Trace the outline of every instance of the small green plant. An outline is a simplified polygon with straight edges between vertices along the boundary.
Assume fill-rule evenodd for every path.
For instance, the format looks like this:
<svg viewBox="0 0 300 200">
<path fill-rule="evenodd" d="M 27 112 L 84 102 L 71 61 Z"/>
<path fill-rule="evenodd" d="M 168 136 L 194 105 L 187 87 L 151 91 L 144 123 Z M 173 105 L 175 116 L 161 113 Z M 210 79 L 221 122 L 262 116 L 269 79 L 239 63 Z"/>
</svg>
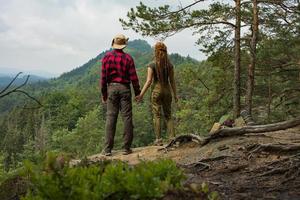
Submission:
<svg viewBox="0 0 300 200">
<path fill-rule="evenodd" d="M 182 187 L 181 183 L 184 177 L 183 173 L 172 160 L 163 160 L 143 162 L 135 166 L 131 166 L 125 163 L 118 161 L 89 166 L 83 166 L 72 168 L 57 162 L 57 158 L 50 154 L 48 158 L 45 166 L 41 167 L 26 163 L 27 176 L 29 176 L 32 185 L 31 189 L 23 199 L 28 200 L 49 199 L 62 200 L 73 199 L 71 200 L 116 199 L 153 199 L 162 197 L 165 192 L 170 189 L 179 189 Z"/>
<path fill-rule="evenodd" d="M 219 200 L 219 196 L 217 192 L 215 191 L 210 192 L 209 189 L 208 184 L 204 182 L 203 182 L 201 186 L 201 189 L 203 193 L 207 195 L 208 200 Z"/>
</svg>

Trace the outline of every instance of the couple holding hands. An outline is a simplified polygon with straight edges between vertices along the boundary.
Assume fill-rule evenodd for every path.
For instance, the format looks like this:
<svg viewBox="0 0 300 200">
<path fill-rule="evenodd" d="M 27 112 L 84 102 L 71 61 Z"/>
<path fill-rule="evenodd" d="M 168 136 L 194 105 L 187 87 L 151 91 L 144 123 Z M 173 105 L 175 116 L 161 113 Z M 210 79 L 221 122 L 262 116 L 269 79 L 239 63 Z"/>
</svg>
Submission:
<svg viewBox="0 0 300 200">
<path fill-rule="evenodd" d="M 153 115 L 153 119 L 154 131 L 156 136 L 155 145 L 162 145 L 161 132 L 161 118 L 162 114 L 161 110 L 163 110 L 163 114 L 166 121 L 167 132 L 170 138 L 175 137 L 175 134 L 173 121 L 171 113 L 172 92 L 176 102 L 178 101 L 174 76 L 174 68 L 169 60 L 166 45 L 161 42 L 157 42 L 154 47 L 154 60 L 147 66 L 147 79 L 141 91 L 137 74 L 133 58 L 122 50 L 127 46 L 128 38 L 121 34 L 114 36 L 112 42 L 112 48 L 113 50 L 107 53 L 102 60 L 101 75 L 101 84 L 102 102 L 107 104 L 106 123 L 105 129 L 106 131 L 106 138 L 105 147 L 102 153 L 107 156 L 111 156 L 114 143 L 114 138 L 116 129 L 117 118 L 120 110 L 124 124 L 124 150 L 123 154 L 126 155 L 132 153 L 131 146 L 133 139 L 132 103 L 130 84 L 131 83 L 133 87 L 136 101 L 140 103 L 151 84 L 153 89 L 151 95 L 151 103 Z"/>
</svg>

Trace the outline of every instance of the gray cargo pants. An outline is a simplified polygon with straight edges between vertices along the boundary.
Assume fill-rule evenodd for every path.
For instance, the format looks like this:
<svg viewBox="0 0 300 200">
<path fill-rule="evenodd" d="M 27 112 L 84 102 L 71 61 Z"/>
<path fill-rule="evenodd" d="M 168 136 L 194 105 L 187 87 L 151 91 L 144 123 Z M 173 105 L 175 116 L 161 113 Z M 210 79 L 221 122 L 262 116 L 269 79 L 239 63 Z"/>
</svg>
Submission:
<svg viewBox="0 0 300 200">
<path fill-rule="evenodd" d="M 106 115 L 106 136 L 105 151 L 111 151 L 114 145 L 114 138 L 116 130 L 116 125 L 119 112 L 120 111 L 123 119 L 124 125 L 124 132 L 123 136 L 124 140 L 124 149 L 130 149 L 132 143 L 133 137 L 133 132 L 132 109 L 132 99 L 131 94 L 130 85 L 117 83 L 110 83 L 108 86 L 107 112 Z"/>
</svg>

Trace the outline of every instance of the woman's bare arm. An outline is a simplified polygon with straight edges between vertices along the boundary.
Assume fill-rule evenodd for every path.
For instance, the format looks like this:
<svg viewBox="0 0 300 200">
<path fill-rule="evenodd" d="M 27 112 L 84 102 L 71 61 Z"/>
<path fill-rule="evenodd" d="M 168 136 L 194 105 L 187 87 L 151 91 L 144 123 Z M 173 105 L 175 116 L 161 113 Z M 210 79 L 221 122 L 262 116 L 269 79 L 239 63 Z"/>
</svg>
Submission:
<svg viewBox="0 0 300 200">
<path fill-rule="evenodd" d="M 147 72 L 147 78 L 142 90 L 139 96 L 140 96 L 140 99 L 142 99 L 144 95 L 147 91 L 150 86 L 151 86 L 153 78 L 153 69 L 150 67 L 148 67 Z"/>
</svg>

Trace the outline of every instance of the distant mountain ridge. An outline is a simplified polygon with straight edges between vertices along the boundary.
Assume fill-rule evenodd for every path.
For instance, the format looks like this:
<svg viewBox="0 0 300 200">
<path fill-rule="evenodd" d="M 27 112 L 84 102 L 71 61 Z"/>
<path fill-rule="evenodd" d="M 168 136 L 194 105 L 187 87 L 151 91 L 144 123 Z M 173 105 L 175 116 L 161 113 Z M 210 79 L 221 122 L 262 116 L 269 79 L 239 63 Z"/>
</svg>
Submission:
<svg viewBox="0 0 300 200">
<path fill-rule="evenodd" d="M 131 54 L 133 56 L 137 68 L 142 66 L 140 66 L 142 62 L 139 62 L 141 56 L 144 56 L 151 53 L 151 47 L 146 41 L 142 40 L 135 40 L 128 42 L 128 46 L 126 47 L 124 51 Z M 103 58 L 106 53 L 112 49 L 110 49 L 104 51 L 94 58 L 91 59 L 86 63 L 81 66 L 74 69 L 69 72 L 64 73 L 58 78 L 60 79 L 64 79 L 70 76 L 74 76 L 81 75 L 90 68 L 94 65 L 102 58 Z"/>
<path fill-rule="evenodd" d="M 34 96 L 38 98 L 39 96 L 46 95 L 49 93 L 57 91 L 80 90 L 92 93 L 99 94 L 99 84 L 101 63 L 100 61 L 108 51 L 112 49 L 107 49 L 100 53 L 95 57 L 91 59 L 84 64 L 68 72 L 64 73 L 58 77 L 49 79 L 45 79 L 40 77 L 35 76 L 31 76 L 29 82 L 28 86 L 25 87 L 27 92 Z M 153 50 L 149 44 L 144 40 L 132 40 L 134 41 L 129 41 L 128 45 L 125 49 L 125 52 L 129 53 L 133 57 L 139 76 L 141 72 L 153 59 Z M 19 104 L 23 104 L 26 98 L 21 95 L 20 94 L 20 98 L 13 98 L 13 94 L 10 98 L 9 96 L 2 100 L 2 104 L 0 104 L 0 114 L 6 112 L 7 112 L 17 105 Z M 175 53 L 169 55 L 171 61 L 175 67 L 175 68 L 181 65 L 190 64 L 196 65 L 200 62 L 188 56 L 186 57 L 180 55 Z M 12 77 L 6 77 L 0 77 L 0 88 L 8 84 L 12 79 Z M 19 76 L 22 77 L 15 82 L 18 86 L 24 82 L 26 77 Z M 15 76 L 18 72 L 14 74 Z"/>
<path fill-rule="evenodd" d="M 74 69 L 68 72 L 64 73 L 60 76 L 51 81 L 52 83 L 56 83 L 60 85 L 64 84 L 71 85 L 78 85 L 76 86 L 82 85 L 98 83 L 99 82 L 101 62 L 99 62 L 110 49 L 104 51 L 81 66 Z M 137 69 L 147 66 L 153 59 L 153 50 L 150 45 L 144 40 L 139 39 L 137 40 L 129 41 L 127 46 L 124 50 L 125 52 L 130 54 L 133 58 Z M 171 61 L 175 66 L 175 67 L 181 64 L 189 62 L 195 64 L 200 62 L 190 57 L 185 57 L 175 53 L 169 55 Z"/>
<path fill-rule="evenodd" d="M 9 67 L 0 67 L 0 77 L 6 76 L 10 77 L 14 77 L 17 73 L 22 72 L 25 74 L 29 74 L 33 76 L 41 77 L 46 78 L 51 78 L 56 77 L 59 75 L 42 70 L 37 69 L 31 70 L 18 69 Z"/>
<path fill-rule="evenodd" d="M 16 74 L 12 76 L 3 74 L 0 74 L 0 87 L 8 85 L 13 79 L 14 78 Z M 47 78 L 34 75 L 30 75 L 28 82 L 29 84 L 47 80 Z M 25 82 L 27 77 L 27 75 L 21 75 L 14 81 L 12 85 L 19 85 Z"/>
<path fill-rule="evenodd" d="M 99 83 L 101 72 L 100 73 L 101 63 L 100 61 L 106 53 L 112 49 L 107 49 L 97 55 L 84 64 L 68 72 L 64 73 L 58 77 L 45 80 L 31 75 L 29 83 L 26 87 L 22 88 L 31 95 L 39 99 L 43 99 L 43 96 L 48 96 L 48 93 L 53 93 L 61 91 L 63 92 L 72 91 L 84 91 L 85 95 L 91 95 L 93 98 L 100 94 L 99 87 Z M 129 42 L 127 47 L 125 48 L 125 52 L 129 53 L 133 58 L 137 69 L 137 73 L 142 81 L 142 76 L 145 77 L 146 66 L 152 61 L 154 57 L 152 47 L 144 40 L 134 40 Z M 4 113 L 8 112 L 18 105 L 23 105 L 27 101 L 32 101 L 23 95 L 18 93 L 14 95 L 10 95 L 0 100 L 0 115 Z M 181 66 L 185 66 L 187 64 L 198 65 L 200 62 L 188 56 L 185 57 L 175 53 L 168 55 L 174 67 L 181 71 Z M 13 78 L 7 76 L 0 79 L 0 88 L 5 87 Z M 20 78 L 15 83 L 19 85 L 25 81 L 25 77 L 20 76 Z M 19 95 L 17 99 L 15 95 Z"/>
</svg>

